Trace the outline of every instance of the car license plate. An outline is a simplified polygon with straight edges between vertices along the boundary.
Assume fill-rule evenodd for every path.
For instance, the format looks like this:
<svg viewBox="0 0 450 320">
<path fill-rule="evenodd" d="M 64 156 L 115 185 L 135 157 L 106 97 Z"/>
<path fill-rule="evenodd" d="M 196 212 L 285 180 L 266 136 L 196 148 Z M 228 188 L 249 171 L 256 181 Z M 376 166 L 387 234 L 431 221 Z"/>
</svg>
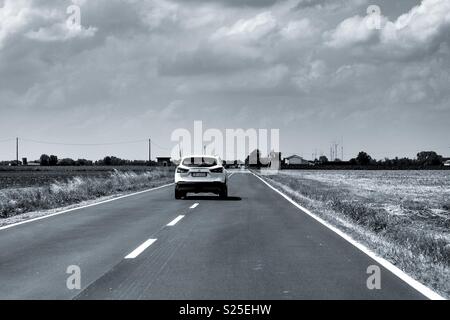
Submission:
<svg viewBox="0 0 450 320">
<path fill-rule="evenodd" d="M 205 172 L 196 172 L 192 173 L 192 176 L 195 177 L 206 177 L 207 175 L 207 173 Z"/>
</svg>

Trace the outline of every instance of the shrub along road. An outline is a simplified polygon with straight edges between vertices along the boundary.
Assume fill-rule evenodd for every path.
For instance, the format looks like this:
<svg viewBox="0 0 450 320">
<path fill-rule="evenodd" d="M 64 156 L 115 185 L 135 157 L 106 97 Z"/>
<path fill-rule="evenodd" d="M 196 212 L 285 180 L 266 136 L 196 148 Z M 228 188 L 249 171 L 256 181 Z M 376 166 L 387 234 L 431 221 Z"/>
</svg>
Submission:
<svg viewBox="0 0 450 320">
<path fill-rule="evenodd" d="M 425 299 L 423 295 L 334 232 L 303 212 L 251 174 L 237 173 L 230 178 L 229 199 L 221 200 L 212 196 L 197 196 L 182 200 L 174 200 L 173 187 L 166 187 L 36 221 L 0 230 L 0 298 L 41 299 L 301 299 Z M 381 267 L 381 289 L 369 290 L 367 286 L 367 269 L 373 265 Z M 77 283 L 73 277 L 78 266 L 80 271 L 80 289 L 73 288 Z"/>
</svg>

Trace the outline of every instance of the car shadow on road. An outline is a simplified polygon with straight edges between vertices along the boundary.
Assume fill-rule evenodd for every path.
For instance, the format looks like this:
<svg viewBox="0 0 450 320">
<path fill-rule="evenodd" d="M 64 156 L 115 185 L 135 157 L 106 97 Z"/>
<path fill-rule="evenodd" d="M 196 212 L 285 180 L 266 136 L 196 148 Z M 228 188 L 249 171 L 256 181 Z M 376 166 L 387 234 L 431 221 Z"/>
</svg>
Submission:
<svg viewBox="0 0 450 320">
<path fill-rule="evenodd" d="M 187 196 L 183 199 L 188 200 L 205 200 L 224 201 L 241 201 L 242 199 L 241 197 L 231 196 L 230 196 L 226 198 L 222 198 L 218 196 Z"/>
</svg>

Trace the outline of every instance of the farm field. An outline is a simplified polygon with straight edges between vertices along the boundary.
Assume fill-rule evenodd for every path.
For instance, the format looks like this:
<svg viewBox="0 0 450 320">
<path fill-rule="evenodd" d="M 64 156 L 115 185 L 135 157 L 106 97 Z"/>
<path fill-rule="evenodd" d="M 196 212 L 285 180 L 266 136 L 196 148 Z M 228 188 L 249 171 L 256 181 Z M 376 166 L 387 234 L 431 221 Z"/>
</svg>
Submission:
<svg viewBox="0 0 450 320">
<path fill-rule="evenodd" d="M 444 296 L 450 297 L 450 171 L 445 170 L 425 171 L 357 171 L 285 170 L 276 175 L 265 177 L 269 183 L 291 196 L 294 200 L 329 222 L 343 230 L 423 283 L 433 288 Z"/>
<path fill-rule="evenodd" d="M 113 196 L 154 187 L 173 182 L 173 168 L 137 166 L 93 166 L 87 167 L 0 167 L 0 225 L 2 219 L 20 215 L 31 212 L 59 208 L 103 197 Z"/>
<path fill-rule="evenodd" d="M 48 185 L 52 183 L 57 183 L 66 182 L 75 177 L 105 178 L 110 176 L 110 174 L 116 170 L 120 172 L 129 172 L 140 173 L 147 172 L 150 170 L 166 170 L 163 168 L 155 168 L 144 166 L 53 166 L 43 167 L 39 166 L 35 167 L 18 167 L 0 166 L 0 189 L 29 187 L 42 186 Z M 171 172 L 169 167 L 167 170 Z"/>
</svg>

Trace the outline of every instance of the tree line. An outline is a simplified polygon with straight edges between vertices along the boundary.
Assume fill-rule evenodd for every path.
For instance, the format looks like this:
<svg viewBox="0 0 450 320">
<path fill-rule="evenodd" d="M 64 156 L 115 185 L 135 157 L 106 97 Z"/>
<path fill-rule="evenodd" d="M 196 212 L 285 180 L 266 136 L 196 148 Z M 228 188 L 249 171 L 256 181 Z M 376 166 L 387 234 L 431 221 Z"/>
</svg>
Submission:
<svg viewBox="0 0 450 320">
<path fill-rule="evenodd" d="M 415 169 L 438 168 L 443 167 L 446 159 L 442 156 L 433 151 L 422 151 L 418 153 L 415 159 L 411 159 L 406 157 L 401 158 L 397 157 L 392 159 L 388 158 L 385 158 L 381 160 L 377 160 L 373 158 L 365 151 L 361 151 L 355 158 L 353 158 L 348 161 L 342 161 L 339 159 L 330 162 L 327 157 L 323 156 L 313 161 L 313 164 L 322 167 L 339 167 L 341 166 L 357 168 L 378 169 Z"/>
<path fill-rule="evenodd" d="M 58 156 L 44 154 L 40 156 L 39 162 L 41 166 L 91 166 L 95 165 L 108 166 L 136 165 L 153 165 L 156 163 L 142 160 L 129 160 L 123 159 L 113 156 L 107 156 L 102 159 L 95 161 L 84 159 L 78 159 L 76 160 L 69 158 L 58 159 Z"/>
<path fill-rule="evenodd" d="M 281 167 L 284 169 L 305 169 L 313 167 L 319 169 L 401 169 L 430 169 L 443 168 L 445 162 L 449 160 L 445 158 L 433 151 L 423 151 L 418 153 L 415 159 L 411 159 L 406 157 L 401 158 L 397 157 L 392 159 L 386 158 L 379 160 L 374 159 L 366 151 L 360 151 L 357 156 L 348 161 L 344 161 L 337 159 L 330 161 L 325 155 L 304 164 L 299 164 L 287 165 L 280 155 Z M 260 150 L 254 150 L 245 160 L 246 165 L 252 167 L 264 167 L 267 161 L 261 161 L 262 156 Z"/>
</svg>

